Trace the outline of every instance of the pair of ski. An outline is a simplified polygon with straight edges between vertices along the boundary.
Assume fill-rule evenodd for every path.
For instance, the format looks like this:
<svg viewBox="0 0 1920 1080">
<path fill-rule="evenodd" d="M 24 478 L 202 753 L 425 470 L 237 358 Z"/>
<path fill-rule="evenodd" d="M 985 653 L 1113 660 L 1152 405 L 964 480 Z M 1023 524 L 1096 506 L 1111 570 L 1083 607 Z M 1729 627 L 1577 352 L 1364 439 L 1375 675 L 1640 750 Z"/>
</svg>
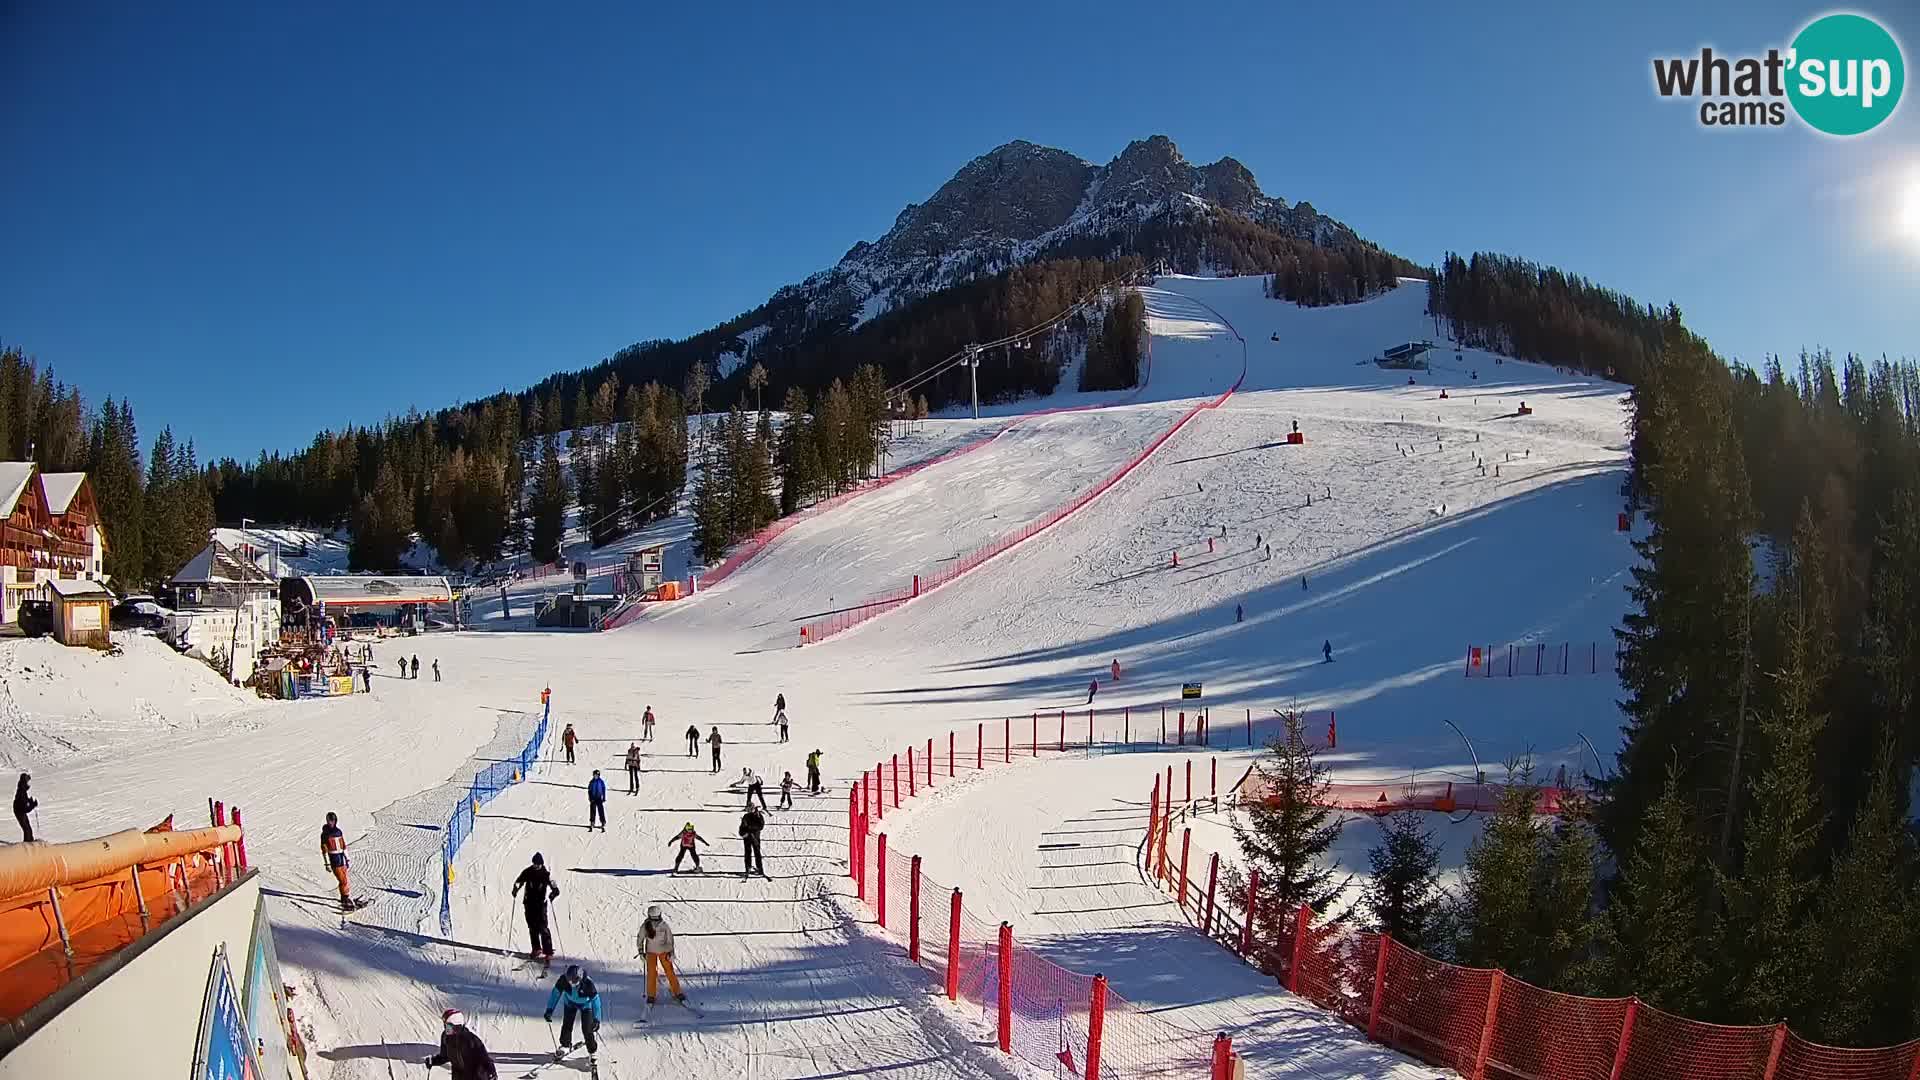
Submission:
<svg viewBox="0 0 1920 1080">
<path fill-rule="evenodd" d="M 344 905 L 339 910 L 343 917 L 355 913 L 368 906 L 372 901 L 372 897 L 353 897 Z"/>
<path fill-rule="evenodd" d="M 675 999 L 671 1003 L 684 1009 L 696 1019 L 704 1019 L 705 1015 L 703 1011 L 690 1003 L 683 997 Z M 642 1011 L 638 1023 L 642 1025 L 650 1024 L 654 1004 L 650 1002 L 642 1005 Z"/>
<path fill-rule="evenodd" d="M 551 1067 L 567 1063 L 568 1058 L 574 1054 L 575 1050 L 583 1050 L 583 1047 L 556 1048 L 550 1060 L 537 1065 L 522 1076 L 520 1080 L 532 1080 Z M 604 1053 L 597 1055 L 587 1055 L 586 1061 L 587 1071 L 594 1080 L 598 1080 L 599 1074 L 598 1067 L 601 1058 L 605 1057 Z"/>
</svg>

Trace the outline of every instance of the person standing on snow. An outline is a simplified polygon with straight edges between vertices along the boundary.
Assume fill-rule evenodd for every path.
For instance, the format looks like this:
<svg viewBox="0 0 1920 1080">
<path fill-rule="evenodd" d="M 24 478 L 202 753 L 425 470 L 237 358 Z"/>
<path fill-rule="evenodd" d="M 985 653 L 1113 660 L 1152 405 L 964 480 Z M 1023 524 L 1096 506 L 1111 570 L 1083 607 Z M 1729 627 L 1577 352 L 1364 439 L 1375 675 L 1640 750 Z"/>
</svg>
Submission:
<svg viewBox="0 0 1920 1080">
<path fill-rule="evenodd" d="M 607 789 L 599 770 L 595 769 L 587 787 L 587 793 L 589 805 L 589 831 L 593 829 L 596 819 L 602 832 L 606 831 L 604 807 Z"/>
<path fill-rule="evenodd" d="M 806 757 L 806 763 L 809 794 L 818 795 L 821 791 L 821 779 L 820 766 L 822 751 L 817 748 Z"/>
<path fill-rule="evenodd" d="M 778 742 L 783 743 L 789 742 L 789 721 L 784 709 L 776 712 L 774 721 L 778 728 Z"/>
<path fill-rule="evenodd" d="M 687 757 L 696 757 L 698 752 L 698 746 L 700 739 L 700 734 L 696 725 L 690 725 L 685 734 L 688 745 Z"/>
<path fill-rule="evenodd" d="M 571 764 L 576 762 L 575 749 L 577 741 L 577 736 L 572 725 L 568 723 L 564 728 L 562 734 L 562 741 L 567 763 Z"/>
<path fill-rule="evenodd" d="M 320 845 L 325 865 L 337 882 L 341 909 L 346 912 L 354 909 L 354 904 L 350 896 L 347 847 L 344 835 L 337 823 L 337 814 L 328 811 L 320 836 Z"/>
<path fill-rule="evenodd" d="M 639 791 L 640 751 L 637 744 L 630 743 L 625 760 L 625 767 L 629 776 L 629 795 L 637 795 Z"/>
<path fill-rule="evenodd" d="M 1097 676 L 1089 682 L 1089 692 L 1086 704 L 1091 705 L 1097 693 L 1098 687 Z"/>
<path fill-rule="evenodd" d="M 786 704 L 783 692 L 776 694 L 775 711 L 776 715 L 786 710 Z"/>
<path fill-rule="evenodd" d="M 594 982 L 583 973 L 578 965 L 569 965 L 565 972 L 555 983 L 545 1008 L 544 1019 L 551 1025 L 556 1005 L 563 1008 L 557 1057 L 563 1057 L 573 1048 L 572 1029 L 577 1015 L 580 1022 L 582 1037 L 591 1063 L 597 1054 L 598 1045 L 596 1035 L 602 1019 L 601 1000 Z"/>
<path fill-rule="evenodd" d="M 712 726 L 711 733 L 707 739 L 711 752 L 711 772 L 716 775 L 721 771 L 723 739 L 716 726 Z"/>
<path fill-rule="evenodd" d="M 656 1001 L 659 972 L 664 970 L 670 991 L 676 1002 L 684 1003 L 687 999 L 681 989 L 675 967 L 673 934 L 658 905 L 651 905 L 636 937 L 636 957 L 644 956 L 646 975 L 646 1003 L 651 1006 Z"/>
<path fill-rule="evenodd" d="M 554 954 L 547 909 L 549 901 L 558 897 L 559 891 L 544 863 L 542 854 L 535 852 L 532 857 L 530 865 L 521 872 L 512 887 L 511 894 L 518 895 L 523 887 L 527 890 L 522 899 L 530 943 L 529 958 L 543 958 L 550 960 Z"/>
<path fill-rule="evenodd" d="M 420 665 L 420 661 L 416 653 L 411 660 L 411 678 L 417 680 L 419 673 Z"/>
<path fill-rule="evenodd" d="M 438 1053 L 425 1059 L 427 1070 L 443 1064 L 449 1066 L 454 1080 L 497 1080 L 498 1076 L 494 1063 L 482 1041 L 467 1028 L 464 1014 L 455 1008 L 443 1011 L 443 1032 Z"/>
<path fill-rule="evenodd" d="M 400 676 L 403 680 L 407 678 L 407 662 L 405 657 L 399 657 Z"/>
<path fill-rule="evenodd" d="M 690 855 L 693 861 L 695 872 L 702 869 L 696 844 L 710 844 L 706 839 L 698 834 L 693 823 L 689 821 L 685 824 L 673 843 L 678 845 L 678 852 L 673 863 L 672 871 L 678 872 L 682 859 Z"/>
<path fill-rule="evenodd" d="M 23 842 L 28 843 L 34 842 L 35 838 L 29 816 L 37 807 L 37 801 L 29 794 L 30 774 L 23 772 L 19 776 L 13 803 L 13 810 L 23 835 Z"/>
<path fill-rule="evenodd" d="M 766 876 L 762 859 L 761 846 L 761 834 L 765 823 L 764 816 L 749 803 L 740 821 L 738 832 L 742 839 L 745 864 L 743 871 L 743 878 L 758 873 L 762 878 Z"/>
<path fill-rule="evenodd" d="M 792 809 L 792 793 L 795 783 L 790 771 L 785 771 L 780 785 L 781 793 L 781 804 L 780 809 Z"/>
<path fill-rule="evenodd" d="M 652 742 L 656 720 L 650 705 L 646 707 L 642 720 L 642 741 Z"/>
<path fill-rule="evenodd" d="M 1110 665 L 1112 680 L 1116 682 L 1119 681 L 1121 674 L 1121 666 L 1116 657 Z"/>
<path fill-rule="evenodd" d="M 1323 641 L 1323 648 L 1324 662 L 1331 662 L 1332 656 L 1332 649 L 1329 641 Z"/>
<path fill-rule="evenodd" d="M 437 658 L 432 661 L 431 666 L 433 675 L 433 679 L 436 683 L 441 681 L 441 673 Z"/>
</svg>

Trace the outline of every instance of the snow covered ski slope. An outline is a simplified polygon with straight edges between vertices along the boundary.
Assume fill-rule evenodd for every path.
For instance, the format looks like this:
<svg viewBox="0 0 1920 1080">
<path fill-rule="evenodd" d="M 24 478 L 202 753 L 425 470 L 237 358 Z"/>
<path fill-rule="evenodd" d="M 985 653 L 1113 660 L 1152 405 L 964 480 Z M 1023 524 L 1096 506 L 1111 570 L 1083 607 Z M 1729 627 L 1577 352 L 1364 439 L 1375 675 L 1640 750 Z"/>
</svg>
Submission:
<svg viewBox="0 0 1920 1080">
<path fill-rule="evenodd" d="M 508 886 L 537 850 L 555 874 L 556 969 L 581 962 L 606 997 L 601 1078 L 1027 1077 L 1033 1067 L 998 1053 L 977 1009 L 950 1008 L 848 894 L 846 797 L 853 778 L 907 744 L 1038 711 L 1082 708 L 1095 676 L 1103 726 L 1121 709 L 1180 708 L 1180 684 L 1197 681 L 1217 718 L 1293 705 L 1340 714 L 1336 768 L 1347 777 L 1462 776 L 1529 749 L 1549 766 L 1615 744 L 1610 644 L 1632 551 L 1614 525 L 1625 451 L 1623 388 L 1450 348 L 1414 384 L 1367 361 L 1390 344 L 1435 336 L 1417 284 L 1348 308 L 1304 309 L 1262 297 L 1259 279 L 1165 278 L 1146 292 L 1154 346 L 1147 385 L 1125 396 L 1035 402 L 988 443 L 798 523 L 721 584 L 606 633 L 539 632 L 520 619 L 489 621 L 512 632 L 435 635 L 376 646 L 377 675 L 403 654 L 441 662 L 445 683 L 377 677 L 370 696 L 246 707 L 175 742 L 121 746 L 111 757 L 34 768 L 45 832 L 65 839 L 178 814 L 195 821 L 208 794 L 246 807 L 251 858 L 265 869 L 281 950 L 315 1040 L 317 1076 L 377 1080 L 424 1059 L 444 1007 L 460 1006 L 511 1077 L 530 1073 L 554 1048 Z M 1109 975 L 1117 991 L 1203 1033 L 1227 1029 L 1259 1076 L 1432 1076 L 1292 999 L 1194 934 L 1123 862 L 1158 756 L 1127 754 L 1076 762 L 1047 757 L 946 789 L 899 820 L 897 837 L 967 891 L 974 918 L 1010 922 L 1062 965 Z M 438 829 L 468 775 L 521 746 L 549 684 L 556 728 L 570 722 L 582 738 L 577 764 L 547 756 L 523 782 L 486 804 L 452 871 L 453 934 L 439 932 Z M 825 643 L 798 648 L 798 626 L 938 568 L 1048 515 L 1140 457 L 1179 417 L 1238 383 L 1236 393 L 1188 423 L 1081 509 L 949 583 Z M 820 748 L 828 791 L 768 818 L 765 879 L 741 877 L 739 769 L 760 771 L 776 803 L 779 779 Z M 1469 644 L 1599 642 L 1609 661 L 1596 676 L 1463 679 Z M 644 987 L 633 936 L 649 903 L 663 905 L 679 940 L 679 963 L 700 1016 L 662 1005 L 640 1026 Z M 316 833 L 326 810 L 339 811 L 370 906 L 346 920 L 329 910 Z M 689 821 L 712 842 L 703 875 L 669 875 L 671 838 Z M 637 795 L 628 795 L 621 761 L 649 704 L 660 720 Z M 607 832 L 588 832 L 584 786 L 597 768 L 611 787 Z M 683 738 L 689 724 L 726 741 L 719 775 Z M 781 744 L 771 723 L 775 693 L 786 694 L 793 741 Z M 1220 764 L 1235 777 L 1249 755 L 1239 750 Z"/>
</svg>

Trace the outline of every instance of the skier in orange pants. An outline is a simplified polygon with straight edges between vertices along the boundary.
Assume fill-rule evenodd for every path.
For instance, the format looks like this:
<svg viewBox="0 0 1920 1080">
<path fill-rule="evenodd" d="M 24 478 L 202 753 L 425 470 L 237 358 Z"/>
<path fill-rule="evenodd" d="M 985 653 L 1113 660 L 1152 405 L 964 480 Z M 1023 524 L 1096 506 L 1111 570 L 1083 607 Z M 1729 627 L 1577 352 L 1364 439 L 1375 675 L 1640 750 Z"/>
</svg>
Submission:
<svg viewBox="0 0 1920 1080">
<path fill-rule="evenodd" d="M 680 985 L 674 963 L 674 945 L 673 934 L 658 905 L 648 907 L 646 918 L 636 938 L 637 955 L 644 955 L 646 975 L 646 1001 L 650 1005 L 656 1001 L 659 973 L 664 970 L 670 992 L 676 1002 L 685 1003 L 686 999 Z"/>
</svg>

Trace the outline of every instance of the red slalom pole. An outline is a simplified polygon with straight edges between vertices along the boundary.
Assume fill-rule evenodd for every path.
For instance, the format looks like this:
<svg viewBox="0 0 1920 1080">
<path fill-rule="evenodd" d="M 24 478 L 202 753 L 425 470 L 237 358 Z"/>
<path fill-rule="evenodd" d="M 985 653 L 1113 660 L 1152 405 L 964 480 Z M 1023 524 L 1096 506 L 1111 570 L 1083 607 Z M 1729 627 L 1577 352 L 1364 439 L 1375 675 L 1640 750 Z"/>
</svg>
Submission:
<svg viewBox="0 0 1920 1080">
<path fill-rule="evenodd" d="M 891 785 L 892 789 L 893 805 L 896 810 L 900 807 L 900 782 L 899 759 L 896 753 L 891 760 L 892 766 Z"/>
<path fill-rule="evenodd" d="M 977 722 L 976 729 L 976 771 L 984 771 L 984 722 Z"/>
<path fill-rule="evenodd" d="M 949 735 L 949 775 L 951 779 L 956 775 L 955 752 L 955 733 L 950 730 Z"/>
<path fill-rule="evenodd" d="M 1032 717 L 1032 731 L 1030 743 L 1030 757 L 1037 757 L 1037 712 Z"/>
<path fill-rule="evenodd" d="M 876 820 L 884 820 L 885 801 L 884 790 L 876 784 Z M 877 762 L 875 772 L 876 782 L 884 779 L 884 762 Z"/>
<path fill-rule="evenodd" d="M 1004 921 L 999 927 L 998 942 L 999 963 L 998 970 L 998 1042 L 1001 1052 L 1011 1053 L 1012 948 L 1013 944 L 1012 927 Z"/>
<path fill-rule="evenodd" d="M 916 785 L 914 757 L 914 748 L 910 745 L 906 751 L 907 757 L 907 770 L 908 792 L 909 799 L 916 796 Z"/>
<path fill-rule="evenodd" d="M 1010 764 L 1011 756 L 1010 718 L 1003 718 L 1003 746 L 1004 762 Z"/>
<path fill-rule="evenodd" d="M 1107 980 L 1103 974 L 1096 974 L 1092 982 L 1088 1021 L 1088 1037 L 1085 1080 L 1100 1080 L 1100 1067 L 1108 989 Z"/>
<path fill-rule="evenodd" d="M 887 834 L 883 832 L 877 835 L 877 854 L 876 858 L 877 880 L 877 901 L 878 925 L 885 929 L 887 925 Z"/>
<path fill-rule="evenodd" d="M 1059 733 L 1057 743 L 1057 750 L 1064 751 L 1064 709 L 1059 712 Z"/>
</svg>

